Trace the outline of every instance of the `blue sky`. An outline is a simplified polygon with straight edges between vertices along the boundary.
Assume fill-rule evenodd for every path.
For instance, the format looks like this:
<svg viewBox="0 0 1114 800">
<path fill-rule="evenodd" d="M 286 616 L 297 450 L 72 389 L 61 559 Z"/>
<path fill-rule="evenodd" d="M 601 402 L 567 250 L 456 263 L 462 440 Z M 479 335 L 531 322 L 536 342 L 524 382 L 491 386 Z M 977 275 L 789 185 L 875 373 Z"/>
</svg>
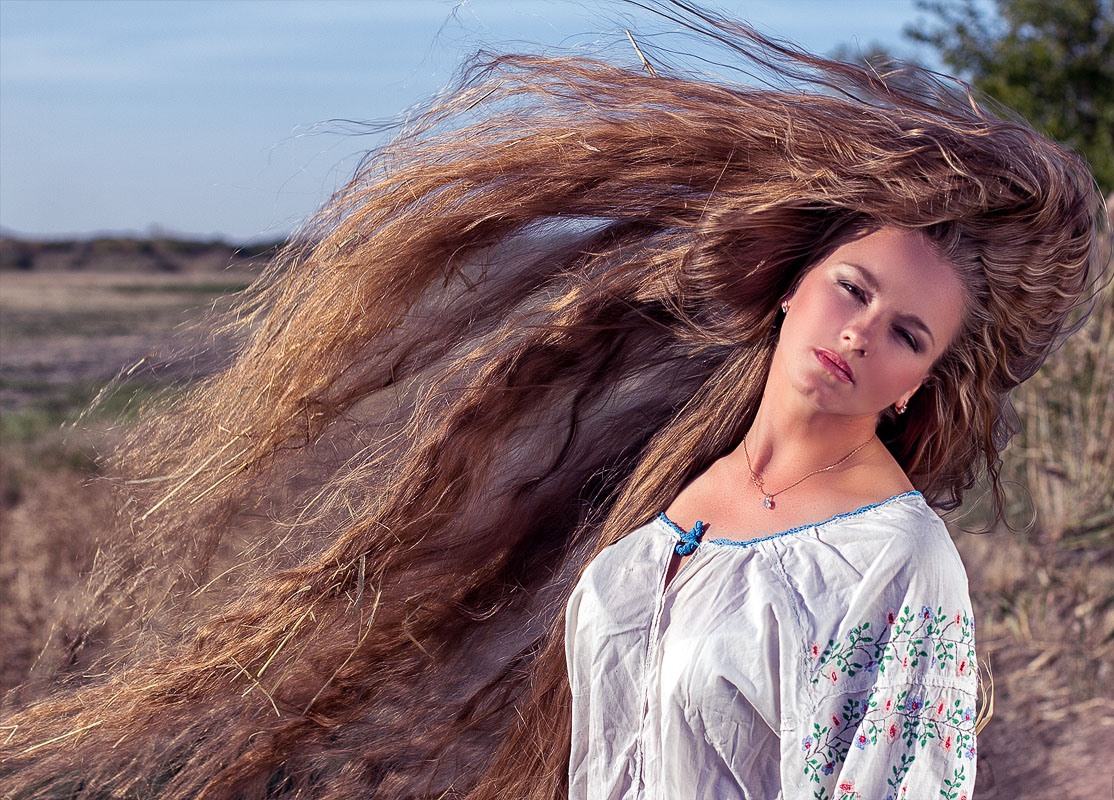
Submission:
<svg viewBox="0 0 1114 800">
<path fill-rule="evenodd" d="M 623 45 L 622 28 L 652 26 L 646 15 L 605 0 L 0 0 L 0 231 L 39 238 L 116 233 L 217 237 L 234 242 L 283 237 L 318 207 L 347 177 L 371 141 L 334 120 L 384 120 L 431 94 L 448 81 L 462 58 L 480 46 L 604 49 Z M 709 3 L 822 54 L 841 44 L 866 47 L 877 41 L 901 56 L 931 58 L 902 36 L 902 28 L 919 17 L 911 0 L 721 0 Z"/>
</svg>

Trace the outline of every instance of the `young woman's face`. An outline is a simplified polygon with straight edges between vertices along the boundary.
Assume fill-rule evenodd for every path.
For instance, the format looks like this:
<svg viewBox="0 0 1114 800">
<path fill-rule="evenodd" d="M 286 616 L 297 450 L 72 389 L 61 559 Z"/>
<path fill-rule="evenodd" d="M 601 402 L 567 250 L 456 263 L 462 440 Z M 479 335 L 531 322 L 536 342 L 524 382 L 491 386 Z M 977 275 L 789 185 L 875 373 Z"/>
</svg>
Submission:
<svg viewBox="0 0 1114 800">
<path fill-rule="evenodd" d="M 840 247 L 806 274 L 788 300 L 789 308 L 784 319 L 770 377 L 782 378 L 818 410 L 846 416 L 877 417 L 886 407 L 907 402 L 961 328 L 967 296 L 954 267 L 937 254 L 922 234 L 895 228 L 885 228 Z"/>
</svg>

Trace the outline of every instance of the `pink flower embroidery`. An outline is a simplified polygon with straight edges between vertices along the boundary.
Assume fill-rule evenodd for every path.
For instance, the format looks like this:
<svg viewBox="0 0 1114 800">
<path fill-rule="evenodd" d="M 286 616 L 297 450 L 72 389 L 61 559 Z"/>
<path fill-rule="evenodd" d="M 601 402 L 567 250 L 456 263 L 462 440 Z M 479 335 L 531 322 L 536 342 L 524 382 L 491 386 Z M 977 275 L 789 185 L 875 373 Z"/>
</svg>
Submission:
<svg viewBox="0 0 1114 800">
<path fill-rule="evenodd" d="M 961 676 L 965 675 L 967 670 L 967 663 L 968 663 L 966 659 L 961 659 L 957 667 L 957 674 Z"/>
<path fill-rule="evenodd" d="M 889 712 L 893 709 L 893 703 L 894 702 L 892 698 L 887 698 L 884 704 L 884 711 Z"/>
<path fill-rule="evenodd" d="M 941 743 L 945 750 L 950 752 L 952 750 L 953 744 L 952 736 L 949 733 Z"/>
<path fill-rule="evenodd" d="M 838 678 L 838 673 L 834 670 L 830 673 L 830 678 L 833 683 L 837 682 Z"/>
<path fill-rule="evenodd" d="M 819 659 L 821 652 L 818 644 L 813 643 L 810 648 L 811 655 L 813 659 Z"/>
<path fill-rule="evenodd" d="M 896 620 L 896 615 L 893 610 L 888 611 L 886 616 L 887 624 L 891 625 L 895 624 Z"/>
<path fill-rule="evenodd" d="M 891 742 L 896 739 L 897 735 L 897 727 L 895 723 L 891 723 L 887 730 L 887 734 L 888 738 Z"/>
<path fill-rule="evenodd" d="M 839 791 L 846 793 L 854 792 L 855 790 L 853 781 L 844 781 L 839 784 Z"/>
<path fill-rule="evenodd" d="M 839 727 L 840 723 L 840 718 L 833 714 L 831 718 L 833 727 Z"/>
<path fill-rule="evenodd" d="M 943 700 L 935 707 L 935 713 L 937 717 L 943 715 L 945 708 L 945 704 Z"/>
</svg>

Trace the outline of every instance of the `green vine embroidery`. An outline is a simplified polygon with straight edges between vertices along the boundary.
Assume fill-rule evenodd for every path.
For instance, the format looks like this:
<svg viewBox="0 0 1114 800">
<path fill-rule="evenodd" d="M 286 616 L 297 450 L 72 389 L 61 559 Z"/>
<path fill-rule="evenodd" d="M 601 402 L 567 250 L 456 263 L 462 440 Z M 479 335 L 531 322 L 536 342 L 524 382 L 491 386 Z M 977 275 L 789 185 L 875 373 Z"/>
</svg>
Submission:
<svg viewBox="0 0 1114 800">
<path fill-rule="evenodd" d="M 865 621 L 850 630 L 841 642 L 831 638 L 822 649 L 818 643 L 811 646 L 812 665 L 811 680 L 814 686 L 824 680 L 836 684 L 842 676 L 851 677 L 863 672 L 883 674 L 895 668 L 905 669 L 916 668 L 927 662 L 928 669 L 951 670 L 963 677 L 974 669 L 973 619 L 965 612 L 945 613 L 941 607 L 934 610 L 926 605 L 915 614 L 910 606 L 905 606 L 900 613 L 890 611 L 884 624 L 875 629 L 870 621 Z"/>
<path fill-rule="evenodd" d="M 919 685 L 876 690 L 863 698 L 847 697 L 826 722 L 814 721 L 811 732 L 801 740 L 805 756 L 804 773 L 816 785 L 815 800 L 852 800 L 859 797 L 852 780 L 840 780 L 833 797 L 829 792 L 831 777 L 853 747 L 864 750 L 878 746 L 898 746 L 905 751 L 896 753 L 887 778 L 888 800 L 899 800 L 907 795 L 906 779 L 916 759 L 914 748 L 935 744 L 961 761 L 940 795 L 947 800 L 967 800 L 962 788 L 966 775 L 963 761 L 975 759 L 974 708 L 962 699 L 952 699 L 948 691 Z M 936 670 L 966 677 L 974 668 L 973 621 L 967 613 L 945 614 L 942 608 L 923 607 L 916 613 L 908 605 L 899 612 L 891 612 L 877 629 L 868 620 L 851 629 L 841 641 L 830 640 L 825 648 L 812 645 L 812 684 L 838 683 L 843 676 L 850 677 L 862 672 L 884 674 L 888 671 L 916 669 L 925 676 Z"/>
<path fill-rule="evenodd" d="M 915 759 L 914 755 L 902 753 L 900 757 L 900 763 L 896 764 L 891 767 L 891 775 L 887 779 L 887 786 L 891 789 L 890 796 L 893 797 L 904 796 L 905 791 L 904 780 Z"/>
<path fill-rule="evenodd" d="M 836 714 L 832 714 L 827 725 L 814 721 L 812 732 L 802 740 L 805 762 L 804 771 L 813 783 L 821 783 L 823 776 L 831 775 L 839 764 L 843 763 L 852 747 L 863 750 L 881 744 L 888 745 L 900 741 L 907 751 L 918 745 L 923 748 L 931 742 L 960 758 L 975 759 L 974 709 L 957 699 L 949 703 L 940 696 L 927 703 L 923 689 L 913 690 L 907 688 L 895 694 L 883 697 L 874 692 L 865 699 L 848 698 Z M 900 763 L 893 766 L 888 782 L 895 796 L 916 757 L 913 753 L 900 754 Z"/>
<path fill-rule="evenodd" d="M 952 779 L 946 779 L 944 787 L 940 791 L 940 797 L 944 800 L 967 800 L 967 794 L 961 790 L 965 782 L 965 771 L 962 764 L 954 771 Z"/>
</svg>

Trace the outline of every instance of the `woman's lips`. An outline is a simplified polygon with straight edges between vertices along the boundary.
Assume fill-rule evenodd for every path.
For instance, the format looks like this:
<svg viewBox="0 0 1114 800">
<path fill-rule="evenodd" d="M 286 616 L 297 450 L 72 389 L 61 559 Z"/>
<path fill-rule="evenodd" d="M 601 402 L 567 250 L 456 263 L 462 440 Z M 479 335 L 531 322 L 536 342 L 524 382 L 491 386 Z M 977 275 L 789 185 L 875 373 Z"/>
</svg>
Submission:
<svg viewBox="0 0 1114 800">
<path fill-rule="evenodd" d="M 830 351 L 819 348 L 813 351 L 817 359 L 826 369 L 840 380 L 849 384 L 854 384 L 854 373 L 850 366 L 838 355 Z"/>
</svg>

